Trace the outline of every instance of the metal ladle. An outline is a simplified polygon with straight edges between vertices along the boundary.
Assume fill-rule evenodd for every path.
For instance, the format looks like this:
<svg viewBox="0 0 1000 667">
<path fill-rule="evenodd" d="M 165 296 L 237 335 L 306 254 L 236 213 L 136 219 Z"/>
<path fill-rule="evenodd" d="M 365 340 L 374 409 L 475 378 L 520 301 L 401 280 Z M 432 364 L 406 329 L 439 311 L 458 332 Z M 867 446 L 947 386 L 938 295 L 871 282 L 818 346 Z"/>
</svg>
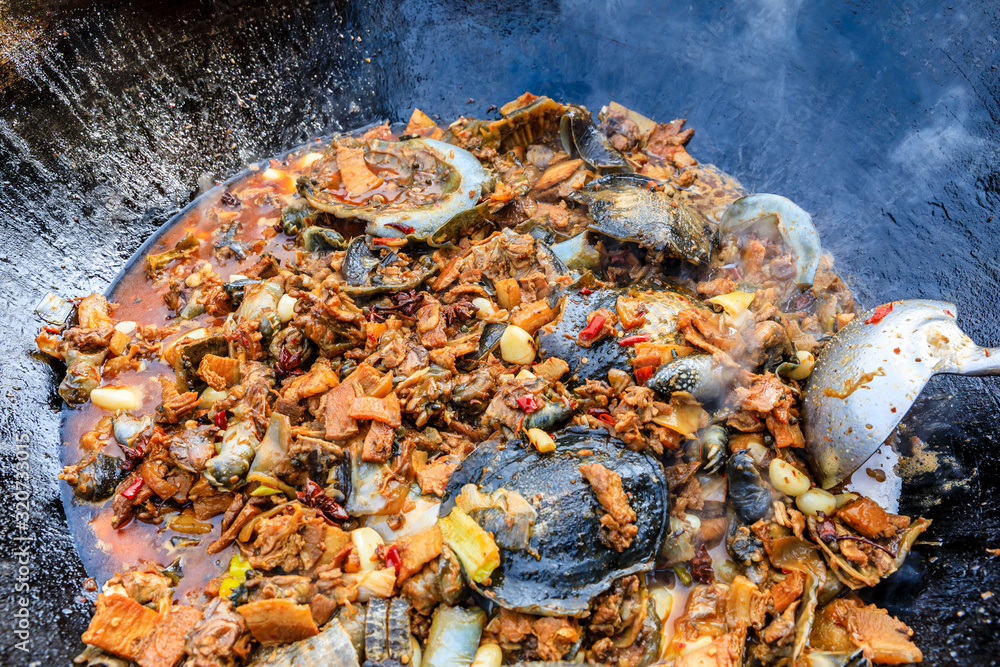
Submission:
<svg viewBox="0 0 1000 667">
<path fill-rule="evenodd" d="M 838 333 L 821 351 L 804 394 L 802 418 L 807 454 L 819 485 L 825 489 L 835 486 L 860 467 L 892 433 L 931 377 L 938 374 L 977 376 L 1000 374 L 1000 348 L 984 348 L 975 344 L 957 325 L 955 304 L 939 301 L 915 299 L 893 302 L 872 310 L 857 318 Z"/>
</svg>

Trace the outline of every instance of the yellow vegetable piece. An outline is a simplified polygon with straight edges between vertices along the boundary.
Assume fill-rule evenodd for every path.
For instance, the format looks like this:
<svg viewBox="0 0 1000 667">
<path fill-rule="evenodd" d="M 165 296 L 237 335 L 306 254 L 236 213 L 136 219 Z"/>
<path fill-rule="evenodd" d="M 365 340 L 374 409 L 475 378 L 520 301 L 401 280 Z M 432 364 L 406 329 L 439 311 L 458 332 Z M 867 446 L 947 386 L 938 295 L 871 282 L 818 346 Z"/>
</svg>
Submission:
<svg viewBox="0 0 1000 667">
<path fill-rule="evenodd" d="M 269 487 L 270 486 L 260 485 L 249 494 L 252 496 L 267 496 L 276 494 L 281 493 L 280 489 Z"/>
<path fill-rule="evenodd" d="M 673 430 L 684 436 L 691 436 L 708 424 L 708 415 L 697 402 L 680 402 L 673 399 L 668 406 L 668 411 L 655 415 L 652 421 L 659 425 Z"/>
<path fill-rule="evenodd" d="M 491 535 L 482 529 L 475 521 L 459 508 L 455 507 L 447 516 L 439 518 L 438 523 L 442 533 L 443 540 L 458 557 L 470 578 L 477 583 L 485 582 L 500 563 L 499 550 Z"/>
<path fill-rule="evenodd" d="M 231 559 L 229 565 L 228 575 L 223 581 L 219 589 L 219 597 L 226 598 L 230 597 L 235 589 L 246 580 L 247 573 L 251 568 L 248 560 L 240 554 L 234 554 Z"/>
<path fill-rule="evenodd" d="M 752 302 L 756 294 L 754 293 L 739 291 L 735 291 L 730 293 L 724 294 L 708 299 L 709 302 L 721 306 L 729 316 L 734 317 L 746 310 Z"/>
</svg>

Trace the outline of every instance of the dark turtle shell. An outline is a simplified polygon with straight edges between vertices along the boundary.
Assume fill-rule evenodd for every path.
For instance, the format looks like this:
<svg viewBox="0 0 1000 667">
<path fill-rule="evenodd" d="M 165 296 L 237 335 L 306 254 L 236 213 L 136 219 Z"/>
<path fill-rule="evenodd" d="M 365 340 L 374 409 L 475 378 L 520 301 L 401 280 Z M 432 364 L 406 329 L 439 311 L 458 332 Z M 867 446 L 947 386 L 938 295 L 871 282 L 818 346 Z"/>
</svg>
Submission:
<svg viewBox="0 0 1000 667">
<path fill-rule="evenodd" d="M 669 508 L 668 487 L 662 466 L 654 457 L 626 449 L 623 443 L 601 430 L 573 427 L 554 434 L 556 451 L 544 455 L 521 440 L 483 443 L 467 457 L 452 474 L 444 495 L 439 515 L 446 516 L 455 505 L 455 499 L 466 484 L 475 484 L 485 494 L 501 488 L 521 494 L 538 512 L 527 550 L 501 550 L 500 566 L 491 574 L 489 585 L 471 584 L 476 591 L 502 607 L 533 614 L 585 616 L 592 598 L 605 590 L 619 577 L 651 569 L 667 531 Z M 636 516 L 638 531 L 630 546 L 620 554 L 597 539 L 604 511 L 578 467 L 596 462 L 619 474 Z"/>
<path fill-rule="evenodd" d="M 607 175 L 593 181 L 570 198 L 588 205 L 592 223 L 590 230 L 624 241 L 634 242 L 647 249 L 666 252 L 670 256 L 686 260 L 698 265 L 709 263 L 716 235 L 716 228 L 699 212 L 671 196 L 657 180 L 638 174 L 625 173 Z"/>
<path fill-rule="evenodd" d="M 618 340 L 608 336 L 587 348 L 576 343 L 579 332 L 586 327 L 588 313 L 603 308 L 615 313 L 617 301 L 620 296 L 636 298 L 642 301 L 647 310 L 644 324 L 624 332 L 628 336 L 648 333 L 651 342 L 679 343 L 675 320 L 680 311 L 694 307 L 705 307 L 693 293 L 679 286 L 662 285 L 653 287 L 611 288 L 595 288 L 590 294 L 571 288 L 567 290 L 561 316 L 551 328 L 545 327 L 538 333 L 539 359 L 555 357 L 566 361 L 571 367 L 566 386 L 574 387 L 590 379 L 607 380 L 607 372 L 613 368 L 631 372 L 631 357 L 634 353 L 634 347 L 619 345 Z"/>
</svg>

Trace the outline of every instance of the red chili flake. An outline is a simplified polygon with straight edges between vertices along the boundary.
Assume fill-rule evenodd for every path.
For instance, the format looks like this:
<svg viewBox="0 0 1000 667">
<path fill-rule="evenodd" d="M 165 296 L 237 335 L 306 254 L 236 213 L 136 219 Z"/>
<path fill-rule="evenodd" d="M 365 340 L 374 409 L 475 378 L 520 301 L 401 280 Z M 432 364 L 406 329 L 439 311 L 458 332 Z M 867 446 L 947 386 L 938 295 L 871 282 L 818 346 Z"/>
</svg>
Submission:
<svg viewBox="0 0 1000 667">
<path fill-rule="evenodd" d="M 387 222 L 386 226 L 396 229 L 406 234 L 412 234 L 415 230 L 414 226 L 407 225 L 403 223 L 393 222 Z"/>
<path fill-rule="evenodd" d="M 872 316 L 864 321 L 865 324 L 875 324 L 879 322 L 891 312 L 893 308 L 893 304 L 891 303 L 881 305 L 876 308 Z"/>
<path fill-rule="evenodd" d="M 387 550 L 384 557 L 385 562 L 388 566 L 392 566 L 398 576 L 402 565 L 398 547 L 397 545 L 393 544 Z"/>
<path fill-rule="evenodd" d="M 645 367 L 636 368 L 634 372 L 636 383 L 642 386 L 645 386 L 646 382 L 651 378 L 654 372 L 654 368 L 651 366 L 643 366 Z"/>
<path fill-rule="evenodd" d="M 896 347 L 898 348 L 894 348 L 894 353 L 898 355 L 900 354 L 900 348 Z"/>
<path fill-rule="evenodd" d="M 307 505 L 315 508 L 325 515 L 330 521 L 343 521 L 349 518 L 348 514 L 339 504 L 323 491 L 322 487 L 312 480 L 307 478 L 305 488 L 305 490 L 296 492 L 298 499 Z"/>
<path fill-rule="evenodd" d="M 619 339 L 618 343 L 621 347 L 632 346 L 641 343 L 647 342 L 651 339 L 649 334 L 638 334 L 629 336 Z"/>
<path fill-rule="evenodd" d="M 220 411 L 214 416 L 213 421 L 217 428 L 224 430 L 228 428 L 228 423 L 227 416 L 225 411 Z"/>
<path fill-rule="evenodd" d="M 588 409 L 588 414 L 605 423 L 611 426 L 615 426 L 616 422 L 615 418 L 605 409 L 596 407 Z"/>
<path fill-rule="evenodd" d="M 898 410 L 894 407 L 892 407 L 891 410 L 892 413 L 896 413 L 897 411 Z"/>
<path fill-rule="evenodd" d="M 944 312 L 949 316 L 954 318 L 955 316 L 951 311 L 946 309 Z"/>
<path fill-rule="evenodd" d="M 527 413 L 531 413 L 539 409 L 539 407 L 534 395 L 530 394 L 515 399 L 523 412 Z"/>
<path fill-rule="evenodd" d="M 584 329 L 580 331 L 578 335 L 581 340 L 589 340 L 596 337 L 607 320 L 606 316 L 596 315 Z"/>
<path fill-rule="evenodd" d="M 471 198 L 475 197 L 475 190 L 469 190 L 468 196 Z"/>
<path fill-rule="evenodd" d="M 585 295 L 589 295 L 593 293 L 593 290 L 589 288 L 585 287 L 584 287 L 579 290 L 580 294 Z"/>
<path fill-rule="evenodd" d="M 134 499 L 138 492 L 144 484 L 144 479 L 139 475 L 134 482 L 121 492 L 121 495 L 129 499 Z"/>
</svg>

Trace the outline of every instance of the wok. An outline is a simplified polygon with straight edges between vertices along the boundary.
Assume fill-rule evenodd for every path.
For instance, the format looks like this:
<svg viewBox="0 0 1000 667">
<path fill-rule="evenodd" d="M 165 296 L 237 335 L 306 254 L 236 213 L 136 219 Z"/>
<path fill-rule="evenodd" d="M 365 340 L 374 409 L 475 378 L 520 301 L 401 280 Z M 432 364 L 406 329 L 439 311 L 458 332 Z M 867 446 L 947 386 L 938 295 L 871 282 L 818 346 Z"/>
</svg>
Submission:
<svg viewBox="0 0 1000 667">
<path fill-rule="evenodd" d="M 1000 344 L 1000 238 L 992 217 L 1000 202 L 1000 89 L 996 41 L 1000 16 L 988 3 L 940 7 L 935 3 L 807 3 L 761 0 L 746 3 L 574 2 L 246 2 L 232 1 L 113 2 L 11 0 L 0 5 L 0 236 L 2 455 L 0 478 L 8 502 L 0 502 L 2 664 L 67 664 L 79 648 L 94 597 L 66 526 L 60 493 L 59 372 L 35 353 L 33 307 L 49 289 L 68 297 L 104 290 L 145 238 L 210 182 L 316 135 L 384 119 L 405 120 L 414 105 L 448 120 L 462 114 L 483 115 L 526 90 L 598 108 L 611 98 L 655 118 L 687 117 L 697 132 L 691 154 L 739 177 L 750 190 L 784 194 L 812 213 L 824 242 L 863 306 L 914 296 L 955 302 L 962 327 L 981 345 Z M 1000 386 L 990 379 L 937 377 L 904 421 L 903 449 L 914 435 L 927 442 L 937 465 L 905 484 L 900 511 L 932 517 L 935 523 L 902 571 L 869 595 L 914 628 L 927 664 L 989 664 L 1000 651 L 996 630 L 1000 561 L 985 550 L 1000 545 L 996 417 Z M 16 502 L 18 474 L 29 478 L 30 521 L 24 522 Z M 15 630 L 27 615 L 28 653 L 17 648 Z M 18 468 L 19 450 L 30 471 Z"/>
</svg>

